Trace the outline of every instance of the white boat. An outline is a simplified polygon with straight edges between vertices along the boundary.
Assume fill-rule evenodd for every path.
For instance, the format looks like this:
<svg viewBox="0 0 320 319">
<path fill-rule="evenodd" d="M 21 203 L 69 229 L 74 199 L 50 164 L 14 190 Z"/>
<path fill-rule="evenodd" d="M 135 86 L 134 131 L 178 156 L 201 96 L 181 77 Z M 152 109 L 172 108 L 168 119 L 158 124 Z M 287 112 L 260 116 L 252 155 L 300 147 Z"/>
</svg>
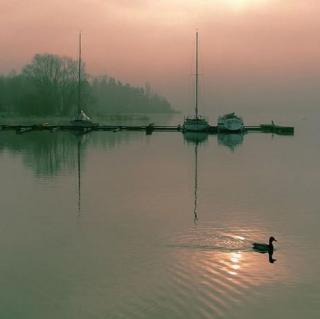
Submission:
<svg viewBox="0 0 320 319">
<path fill-rule="evenodd" d="M 219 117 L 218 120 L 218 132 L 242 132 L 244 129 L 244 124 L 242 118 L 236 115 L 234 114 L 236 113 L 230 113 Z"/>
<path fill-rule="evenodd" d="M 79 126 L 96 126 L 99 124 L 94 122 L 93 122 L 87 114 L 82 110 L 81 110 L 79 114 L 78 113 L 75 119 L 71 121 L 72 125 Z"/>
<path fill-rule="evenodd" d="M 198 60 L 198 32 L 196 32 L 196 74 L 195 95 L 195 116 L 193 117 L 188 117 L 184 120 L 183 129 L 184 132 L 203 132 L 208 130 L 209 129 L 209 125 L 206 119 L 202 117 L 198 114 L 198 87 L 199 81 Z"/>
</svg>

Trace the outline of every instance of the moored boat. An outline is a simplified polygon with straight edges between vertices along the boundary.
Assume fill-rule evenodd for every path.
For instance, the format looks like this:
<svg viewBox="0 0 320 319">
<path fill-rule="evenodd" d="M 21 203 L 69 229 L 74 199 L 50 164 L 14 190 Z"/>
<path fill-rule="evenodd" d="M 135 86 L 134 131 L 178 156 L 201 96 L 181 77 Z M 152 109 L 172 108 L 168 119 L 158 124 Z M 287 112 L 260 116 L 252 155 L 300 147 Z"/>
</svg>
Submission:
<svg viewBox="0 0 320 319">
<path fill-rule="evenodd" d="M 244 124 L 242 118 L 238 116 L 233 112 L 219 117 L 218 119 L 218 123 L 217 128 L 218 128 L 218 132 L 242 132 L 244 129 Z"/>
<path fill-rule="evenodd" d="M 93 122 L 87 114 L 82 110 L 81 110 L 74 120 L 71 121 L 71 124 L 75 126 L 83 126 L 87 127 L 90 126 L 98 126 L 98 123 Z"/>
<path fill-rule="evenodd" d="M 199 117 L 187 117 L 184 122 L 183 126 L 183 130 L 187 132 L 203 132 L 208 130 L 209 126 L 208 122 L 204 118 L 197 116 Z"/>
</svg>

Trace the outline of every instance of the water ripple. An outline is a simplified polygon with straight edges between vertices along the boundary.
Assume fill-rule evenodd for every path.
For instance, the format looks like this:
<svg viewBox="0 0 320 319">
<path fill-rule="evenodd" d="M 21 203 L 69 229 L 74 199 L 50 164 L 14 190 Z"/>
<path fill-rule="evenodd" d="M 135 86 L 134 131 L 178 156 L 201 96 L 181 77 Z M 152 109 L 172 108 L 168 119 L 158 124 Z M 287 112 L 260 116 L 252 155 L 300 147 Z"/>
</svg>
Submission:
<svg viewBox="0 0 320 319">
<path fill-rule="evenodd" d="M 231 316 L 235 308 L 240 306 L 253 294 L 257 294 L 259 286 L 280 279 L 269 271 L 270 265 L 265 257 L 255 253 L 251 250 L 251 235 L 255 236 L 255 232 L 246 230 L 246 234 L 250 234 L 246 239 L 241 230 L 236 231 L 206 226 L 193 228 L 168 239 L 163 246 L 166 258 L 158 272 L 162 280 L 158 280 L 150 296 L 145 296 L 126 306 L 123 318 L 158 318 L 161 313 L 161 318 L 180 319 L 194 319 L 225 318 Z"/>
</svg>

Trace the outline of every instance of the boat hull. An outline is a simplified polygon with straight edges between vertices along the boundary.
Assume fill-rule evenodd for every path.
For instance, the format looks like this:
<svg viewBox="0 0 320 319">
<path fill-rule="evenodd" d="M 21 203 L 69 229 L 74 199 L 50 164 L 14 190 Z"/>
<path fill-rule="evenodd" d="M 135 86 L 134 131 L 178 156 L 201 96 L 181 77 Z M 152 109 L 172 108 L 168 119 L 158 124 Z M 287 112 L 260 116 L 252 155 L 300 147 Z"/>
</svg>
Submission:
<svg viewBox="0 0 320 319">
<path fill-rule="evenodd" d="M 71 121 L 71 123 L 73 126 L 86 127 L 91 127 L 98 126 L 98 123 L 93 122 L 90 118 L 91 117 L 87 116 L 83 110 L 81 110 L 75 119 Z"/>
<path fill-rule="evenodd" d="M 71 123 L 71 125 L 79 127 L 95 127 L 99 126 L 99 124 L 91 121 L 89 120 L 73 120 L 69 122 Z"/>
<path fill-rule="evenodd" d="M 231 133 L 242 132 L 244 129 L 244 125 L 243 120 L 239 117 L 238 117 L 233 113 L 232 113 L 218 118 L 218 132 L 233 132 Z"/>
<path fill-rule="evenodd" d="M 205 119 L 193 118 L 192 119 L 188 118 L 189 119 L 186 119 L 183 125 L 183 131 L 188 132 L 203 132 L 208 131 L 209 127 L 209 125 L 207 121 Z"/>
</svg>

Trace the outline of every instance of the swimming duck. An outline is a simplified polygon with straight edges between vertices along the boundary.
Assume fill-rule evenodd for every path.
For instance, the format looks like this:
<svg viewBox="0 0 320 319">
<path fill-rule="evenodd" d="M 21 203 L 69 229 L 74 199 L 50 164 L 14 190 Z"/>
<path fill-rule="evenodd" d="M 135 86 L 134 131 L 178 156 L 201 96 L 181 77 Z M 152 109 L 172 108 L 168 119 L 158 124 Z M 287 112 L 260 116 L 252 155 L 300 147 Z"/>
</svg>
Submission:
<svg viewBox="0 0 320 319">
<path fill-rule="evenodd" d="M 265 253 L 266 252 L 273 252 L 274 247 L 273 246 L 273 241 L 277 241 L 272 235 L 269 239 L 269 244 L 261 243 L 253 243 L 253 249 L 259 252 Z"/>
</svg>

